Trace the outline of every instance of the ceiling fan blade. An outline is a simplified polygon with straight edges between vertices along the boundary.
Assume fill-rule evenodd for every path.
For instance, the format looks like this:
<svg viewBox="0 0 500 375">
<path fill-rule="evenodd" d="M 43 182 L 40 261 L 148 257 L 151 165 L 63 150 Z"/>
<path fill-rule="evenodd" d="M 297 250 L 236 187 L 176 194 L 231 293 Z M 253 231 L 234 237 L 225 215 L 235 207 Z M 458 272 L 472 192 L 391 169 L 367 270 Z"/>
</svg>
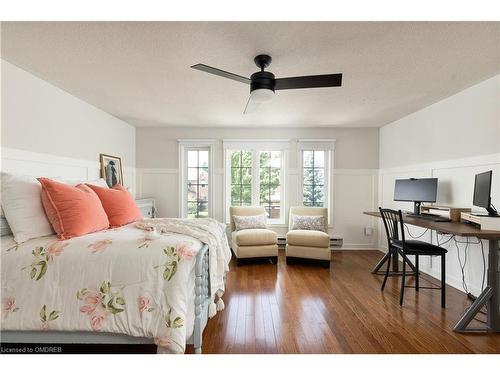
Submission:
<svg viewBox="0 0 500 375">
<path fill-rule="evenodd" d="M 341 72 L 336 74 L 316 75 L 310 76 L 292 77 L 276 79 L 275 82 L 275 90 L 295 89 L 308 88 L 331 87 L 340 87 L 342 84 L 342 76 Z"/>
<path fill-rule="evenodd" d="M 256 113 L 261 104 L 254 101 L 250 95 L 249 98 L 245 107 L 245 109 L 243 113 L 244 115 L 249 114 Z"/>
<path fill-rule="evenodd" d="M 226 78 L 227 78 L 244 83 L 249 84 L 250 84 L 250 79 L 242 76 L 221 70 L 207 65 L 201 64 L 197 64 L 190 67 L 194 69 L 195 69 L 209 73 Z"/>
</svg>

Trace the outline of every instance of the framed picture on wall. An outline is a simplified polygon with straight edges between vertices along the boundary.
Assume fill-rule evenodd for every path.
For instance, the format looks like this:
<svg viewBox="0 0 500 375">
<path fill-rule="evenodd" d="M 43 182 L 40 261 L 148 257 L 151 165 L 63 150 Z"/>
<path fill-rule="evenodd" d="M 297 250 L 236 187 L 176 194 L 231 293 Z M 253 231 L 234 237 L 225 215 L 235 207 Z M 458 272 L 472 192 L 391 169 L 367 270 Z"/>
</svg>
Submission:
<svg viewBox="0 0 500 375">
<path fill-rule="evenodd" d="M 122 158 L 105 154 L 100 154 L 101 173 L 101 177 L 104 178 L 108 186 L 111 187 L 117 184 L 124 186 L 123 181 L 123 176 L 121 159 Z"/>
</svg>

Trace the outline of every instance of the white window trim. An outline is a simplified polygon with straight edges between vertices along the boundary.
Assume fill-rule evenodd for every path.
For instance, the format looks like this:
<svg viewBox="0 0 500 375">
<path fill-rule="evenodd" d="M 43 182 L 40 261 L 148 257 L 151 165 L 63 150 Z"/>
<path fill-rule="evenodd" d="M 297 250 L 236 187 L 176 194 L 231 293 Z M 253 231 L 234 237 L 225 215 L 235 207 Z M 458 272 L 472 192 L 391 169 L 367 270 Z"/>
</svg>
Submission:
<svg viewBox="0 0 500 375">
<path fill-rule="evenodd" d="M 253 189 L 254 186 L 260 187 L 260 175 L 259 171 L 260 167 L 259 162 L 258 152 L 263 151 L 281 151 L 282 155 L 281 161 L 280 178 L 280 219 L 268 219 L 269 226 L 282 226 L 286 224 L 287 213 L 285 211 L 288 207 L 286 190 L 286 173 L 288 162 L 288 152 L 290 144 L 290 139 L 284 139 L 263 140 L 255 139 L 223 139 L 224 159 L 224 205 L 224 222 L 229 224 L 229 208 L 231 204 L 230 198 L 231 196 L 231 177 L 230 152 L 243 150 L 252 152 L 252 205 L 260 205 L 260 200 L 259 189 Z"/>
<path fill-rule="evenodd" d="M 325 205 L 324 207 L 328 208 L 328 214 L 329 228 L 333 227 L 333 212 L 334 208 L 333 206 L 334 198 L 333 200 L 334 174 L 334 161 L 335 139 L 306 139 L 297 141 L 297 166 L 299 171 L 298 192 L 298 202 L 303 206 L 303 180 L 304 176 L 303 157 L 303 151 L 326 151 L 325 166 L 325 184 L 326 182 L 325 190 L 326 194 Z"/>
<path fill-rule="evenodd" d="M 178 139 L 179 181 L 179 202 L 178 215 L 181 219 L 187 217 L 187 183 L 186 185 L 187 177 L 187 152 L 190 150 L 209 150 L 209 168 L 208 197 L 208 216 L 213 218 L 214 198 L 214 191 L 213 187 L 214 179 L 214 163 L 213 150 L 216 141 L 208 139 Z"/>
</svg>

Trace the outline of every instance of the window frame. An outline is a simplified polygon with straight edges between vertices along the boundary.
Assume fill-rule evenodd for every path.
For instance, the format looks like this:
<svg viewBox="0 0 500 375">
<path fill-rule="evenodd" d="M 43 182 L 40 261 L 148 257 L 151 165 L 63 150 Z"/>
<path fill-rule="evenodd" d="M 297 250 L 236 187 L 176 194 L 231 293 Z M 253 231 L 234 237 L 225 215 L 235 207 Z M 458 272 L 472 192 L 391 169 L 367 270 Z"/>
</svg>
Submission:
<svg viewBox="0 0 500 375">
<path fill-rule="evenodd" d="M 187 187 L 188 177 L 188 151 L 208 151 L 208 192 L 207 196 L 208 200 L 208 217 L 213 217 L 214 200 L 213 187 L 214 180 L 213 175 L 214 171 L 213 154 L 214 140 L 178 140 L 179 146 L 179 169 L 180 173 L 179 184 L 179 198 L 180 202 L 179 207 L 179 217 L 183 218 L 187 218 L 188 210 L 188 191 Z"/>
<path fill-rule="evenodd" d="M 303 197 L 304 189 L 304 151 L 325 151 L 324 168 L 324 192 L 325 198 L 322 206 L 328 209 L 328 223 L 330 227 L 333 223 L 333 208 L 334 164 L 335 139 L 310 139 L 308 140 L 299 140 L 297 146 L 298 188 L 298 195 L 297 199 L 300 205 L 304 205 Z"/>
<path fill-rule="evenodd" d="M 280 183 L 280 217 L 276 219 L 267 219 L 267 223 L 271 225 L 284 225 L 286 221 L 288 205 L 286 194 L 286 175 L 288 156 L 289 140 L 276 140 L 270 141 L 246 139 L 244 140 L 223 140 L 224 158 L 224 186 L 224 200 L 225 204 L 224 213 L 224 221 L 228 224 L 230 219 L 229 208 L 231 205 L 231 153 L 235 151 L 248 151 L 252 152 L 252 206 L 260 206 L 260 152 L 273 151 L 281 152 Z"/>
</svg>

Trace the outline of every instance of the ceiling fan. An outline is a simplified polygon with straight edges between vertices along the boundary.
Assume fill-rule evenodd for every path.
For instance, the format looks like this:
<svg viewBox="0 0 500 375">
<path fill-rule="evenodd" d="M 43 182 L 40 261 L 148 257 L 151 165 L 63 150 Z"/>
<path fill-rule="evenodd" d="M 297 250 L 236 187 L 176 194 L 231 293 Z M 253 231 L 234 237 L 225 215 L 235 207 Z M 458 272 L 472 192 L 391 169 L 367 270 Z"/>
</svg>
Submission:
<svg viewBox="0 0 500 375">
<path fill-rule="evenodd" d="M 192 68 L 250 85 L 250 96 L 245 109 L 244 113 L 248 112 L 249 108 L 262 103 L 270 101 L 273 97 L 276 90 L 298 89 L 307 88 L 332 87 L 340 87 L 342 83 L 342 73 L 319 75 L 279 78 L 275 78 L 274 74 L 263 70 L 271 64 L 272 58 L 268 55 L 262 54 L 254 57 L 254 62 L 261 70 L 253 74 L 248 78 L 203 64 L 197 64 L 190 67 Z"/>
</svg>

